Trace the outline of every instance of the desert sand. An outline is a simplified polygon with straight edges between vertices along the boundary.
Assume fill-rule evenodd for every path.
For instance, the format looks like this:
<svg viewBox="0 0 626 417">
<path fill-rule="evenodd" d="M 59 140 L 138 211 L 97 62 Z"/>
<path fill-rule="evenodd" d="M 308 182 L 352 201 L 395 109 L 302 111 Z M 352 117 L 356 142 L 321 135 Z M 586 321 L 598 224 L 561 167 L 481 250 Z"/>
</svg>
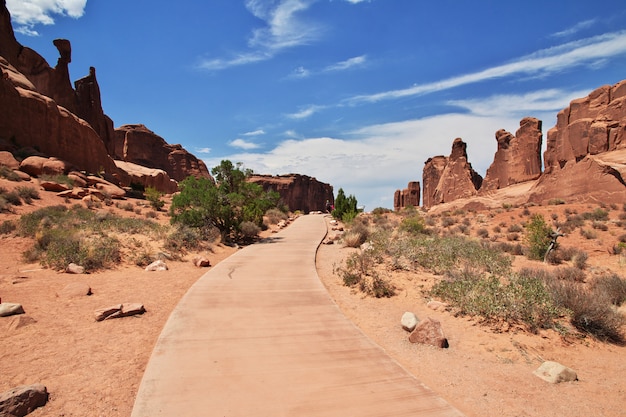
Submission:
<svg viewBox="0 0 626 417">
<path fill-rule="evenodd" d="M 353 249 L 334 244 L 320 246 L 316 261 L 320 278 L 339 307 L 349 319 L 402 366 L 451 404 L 469 416 L 626 416 L 626 359 L 626 348 L 597 341 L 589 337 L 564 337 L 552 330 L 532 334 L 521 328 L 493 328 L 468 317 L 456 317 L 451 311 L 430 309 L 425 305 L 430 300 L 424 291 L 438 278 L 429 274 L 394 273 L 392 278 L 398 294 L 392 298 L 376 299 L 344 286 L 334 270 Z M 0 297 L 3 302 L 20 302 L 26 311 L 24 315 L 0 318 L 0 392 L 25 384 L 43 383 L 50 393 L 49 404 L 29 414 L 33 416 L 129 416 L 140 381 L 154 345 L 170 313 L 186 291 L 207 270 L 192 266 L 190 253 L 180 261 L 168 261 L 169 271 L 149 272 L 127 262 L 111 270 L 83 275 L 70 275 L 23 262 L 21 255 L 31 243 L 28 239 L 3 235 L 0 240 Z M 413 311 L 419 318 L 432 317 L 441 321 L 450 345 L 447 350 L 408 343 L 408 334 L 400 326 L 400 318 L 405 311 Z M 562 244 L 579 245 L 589 253 L 589 270 L 608 268 L 624 275 L 624 267 L 617 256 L 608 254 L 607 248 L 615 239 L 615 231 L 608 230 L 592 241 L 587 241 L 578 236 L 565 237 Z M 551 385 L 531 374 L 545 360 L 554 360 L 576 370 L 579 381 Z M 124 302 L 143 303 L 147 311 L 143 315 L 99 322 L 93 318 L 96 309 Z M 15 213 L 0 214 L 0 221 L 46 205 L 63 203 L 54 194 L 42 192 L 42 198 L 27 206 L 16 207 Z M 70 297 L 62 295 L 64 287 L 75 282 L 87 283 L 93 291 L 92 296 Z M 238 249 L 216 244 L 212 250 L 204 253 L 214 265 Z M 488 220 L 496 224 L 521 217 L 520 210 L 503 211 Z M 531 208 L 543 212 L 565 209 L 559 206 Z M 161 212 L 157 221 L 168 222 L 167 216 Z M 518 257 L 516 264 L 530 262 Z"/>
</svg>

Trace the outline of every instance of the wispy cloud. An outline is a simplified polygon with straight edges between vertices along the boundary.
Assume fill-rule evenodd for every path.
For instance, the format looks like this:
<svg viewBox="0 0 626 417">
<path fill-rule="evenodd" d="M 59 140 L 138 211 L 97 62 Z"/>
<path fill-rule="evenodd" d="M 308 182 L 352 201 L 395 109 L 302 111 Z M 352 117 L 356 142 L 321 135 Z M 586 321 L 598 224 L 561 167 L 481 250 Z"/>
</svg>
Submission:
<svg viewBox="0 0 626 417">
<path fill-rule="evenodd" d="M 350 69 L 354 67 L 362 66 L 366 63 L 367 59 L 367 55 L 363 55 L 354 57 L 334 64 L 326 67 L 323 72 L 329 72 L 342 71 Z"/>
<path fill-rule="evenodd" d="M 367 55 L 363 55 L 355 57 L 329 65 L 320 70 L 311 70 L 301 66 L 297 67 L 287 78 L 294 78 L 298 79 L 307 78 L 316 75 L 327 73 L 344 71 L 363 66 L 367 63 Z"/>
<path fill-rule="evenodd" d="M 316 105 L 310 105 L 300 109 L 298 112 L 289 114 L 288 113 L 287 117 L 293 119 L 305 119 L 326 108 L 326 106 Z"/>
<path fill-rule="evenodd" d="M 457 100 L 449 100 L 447 104 L 460 107 L 467 110 L 472 114 L 480 116 L 514 116 L 533 115 L 533 113 L 550 111 L 555 113 L 566 107 L 573 99 L 586 96 L 589 92 L 588 90 L 571 91 L 567 91 L 559 89 L 545 89 L 517 95 L 513 94 L 496 95 L 484 98 Z"/>
<path fill-rule="evenodd" d="M 350 104 L 355 104 L 417 96 L 492 79 L 520 74 L 529 75 L 549 75 L 581 65 L 596 65 L 611 57 L 626 54 L 626 31 L 619 31 L 571 42 L 546 49 L 537 52 L 520 58 L 512 62 L 476 72 L 453 77 L 435 82 L 415 85 L 408 88 L 383 92 L 367 95 L 354 96 L 346 101 Z"/>
<path fill-rule="evenodd" d="M 236 53 L 233 57 L 205 59 L 200 63 L 199 68 L 210 70 L 219 70 L 253 63 L 270 59 L 283 50 L 310 43 L 316 40 L 320 37 L 323 30 L 320 26 L 308 20 L 301 19 L 300 15 L 310 7 L 317 0 L 280 0 L 276 1 L 256 0 L 247 0 L 245 4 L 247 9 L 256 17 L 264 21 L 265 25 L 260 28 L 253 30 L 248 40 L 249 51 Z"/>
<path fill-rule="evenodd" d="M 251 141 L 247 141 L 239 138 L 229 142 L 229 146 L 246 150 L 256 149 L 260 147 L 261 146 Z"/>
<path fill-rule="evenodd" d="M 6 0 L 6 5 L 11 14 L 13 22 L 17 25 L 15 30 L 19 33 L 31 36 L 37 36 L 40 34 L 35 30 L 35 26 L 41 24 L 46 25 L 50 25 L 54 24 L 54 20 L 53 15 L 68 16 L 74 18 L 79 18 L 83 16 L 87 0 Z"/>
<path fill-rule="evenodd" d="M 211 153 L 211 148 L 207 147 L 203 147 L 205 148 L 197 148 L 195 151 L 196 153 L 207 154 Z"/>
<path fill-rule="evenodd" d="M 554 33 L 550 36 L 555 37 L 565 37 L 573 35 L 583 30 L 591 27 L 599 21 L 596 19 L 590 19 L 578 23 L 569 28 L 565 29 L 565 30 Z"/>
<path fill-rule="evenodd" d="M 264 135 L 266 132 L 262 129 L 256 129 L 258 130 L 248 132 L 241 134 L 244 136 L 255 136 Z"/>
</svg>

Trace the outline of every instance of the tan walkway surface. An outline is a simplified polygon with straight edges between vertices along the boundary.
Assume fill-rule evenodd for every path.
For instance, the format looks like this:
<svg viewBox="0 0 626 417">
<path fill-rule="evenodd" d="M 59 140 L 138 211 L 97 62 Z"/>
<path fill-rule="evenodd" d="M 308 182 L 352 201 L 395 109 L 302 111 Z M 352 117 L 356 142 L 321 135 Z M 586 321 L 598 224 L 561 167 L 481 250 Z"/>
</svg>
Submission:
<svg viewBox="0 0 626 417">
<path fill-rule="evenodd" d="M 324 216 L 313 214 L 299 217 L 292 225 L 262 243 L 246 247 L 217 265 L 199 279 L 177 305 L 160 335 L 142 380 L 132 413 L 132 417 L 179 416 L 216 416 L 223 417 L 246 416 L 333 416 L 350 417 L 373 416 L 459 416 L 463 415 L 436 395 L 395 362 L 346 318 L 331 299 L 316 273 L 314 253 L 327 232 Z"/>
</svg>

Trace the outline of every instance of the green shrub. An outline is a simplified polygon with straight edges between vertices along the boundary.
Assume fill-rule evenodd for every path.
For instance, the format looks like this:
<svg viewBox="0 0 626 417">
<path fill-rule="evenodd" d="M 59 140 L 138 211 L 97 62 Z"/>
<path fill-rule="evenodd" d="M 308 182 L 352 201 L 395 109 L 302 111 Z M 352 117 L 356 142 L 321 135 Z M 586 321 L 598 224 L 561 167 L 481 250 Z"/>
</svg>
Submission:
<svg viewBox="0 0 626 417">
<path fill-rule="evenodd" d="M 2 177 L 10 181 L 16 181 L 14 182 L 20 181 L 20 178 L 18 174 L 8 167 L 3 165 L 0 165 L 0 177 Z"/>
<path fill-rule="evenodd" d="M 19 195 L 22 200 L 28 204 L 30 204 L 31 203 L 33 199 L 39 199 L 40 197 L 39 193 L 34 187 L 28 186 L 19 186 L 15 188 L 18 195 Z"/>
<path fill-rule="evenodd" d="M 261 232 L 261 228 L 254 223 L 250 221 L 245 221 L 241 223 L 240 227 L 244 240 L 248 241 L 254 239 Z"/>
<path fill-rule="evenodd" d="M 145 196 L 154 210 L 159 211 L 164 207 L 165 203 L 162 199 L 163 194 L 155 188 L 151 187 L 147 187 L 145 190 Z"/>
<path fill-rule="evenodd" d="M 528 251 L 527 255 L 529 259 L 538 260 L 543 260 L 550 245 L 551 241 L 550 235 L 552 231 L 548 225 L 547 225 L 543 216 L 539 214 L 535 214 L 531 216 L 530 221 L 526 227 L 525 241 L 528 246 Z"/>
<path fill-rule="evenodd" d="M 424 219 L 419 213 L 415 213 L 415 214 L 409 217 L 404 218 L 401 223 L 399 227 L 400 230 L 413 234 L 422 234 L 427 232 Z"/>
<path fill-rule="evenodd" d="M 587 212 L 582 214 L 583 219 L 587 220 L 600 221 L 607 221 L 608 219 L 608 214 L 609 214 L 607 210 L 601 208 L 597 208 L 592 212 Z"/>
</svg>

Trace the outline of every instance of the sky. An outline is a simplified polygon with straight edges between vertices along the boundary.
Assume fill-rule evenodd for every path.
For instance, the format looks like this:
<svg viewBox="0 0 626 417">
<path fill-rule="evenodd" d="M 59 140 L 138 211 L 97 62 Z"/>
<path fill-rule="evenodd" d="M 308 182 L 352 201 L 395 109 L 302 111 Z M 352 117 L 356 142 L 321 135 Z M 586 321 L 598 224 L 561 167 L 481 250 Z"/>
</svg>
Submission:
<svg viewBox="0 0 626 417">
<path fill-rule="evenodd" d="M 467 144 L 468 160 L 483 177 L 497 150 L 495 132 L 502 128 L 514 134 L 522 117 L 533 116 L 543 121 L 544 143 L 547 131 L 555 125 L 557 112 L 597 88 L 626 79 L 626 3 L 622 0 L 512 0 L 437 0 L 194 0 L 6 0 L 18 41 L 42 54 L 53 67 L 59 56 L 51 41 L 60 37 L 72 41 L 71 81 L 84 77 L 95 66 L 104 110 L 118 125 L 142 123 L 171 144 L 179 144 L 205 162 L 210 170 L 226 158 L 260 174 L 282 175 L 292 173 L 308 175 L 356 197 L 367 212 L 377 207 L 393 208 L 393 191 L 407 187 L 408 181 L 421 181 L 424 162 L 434 155 L 449 155 L 454 138 L 461 137 Z"/>
</svg>

